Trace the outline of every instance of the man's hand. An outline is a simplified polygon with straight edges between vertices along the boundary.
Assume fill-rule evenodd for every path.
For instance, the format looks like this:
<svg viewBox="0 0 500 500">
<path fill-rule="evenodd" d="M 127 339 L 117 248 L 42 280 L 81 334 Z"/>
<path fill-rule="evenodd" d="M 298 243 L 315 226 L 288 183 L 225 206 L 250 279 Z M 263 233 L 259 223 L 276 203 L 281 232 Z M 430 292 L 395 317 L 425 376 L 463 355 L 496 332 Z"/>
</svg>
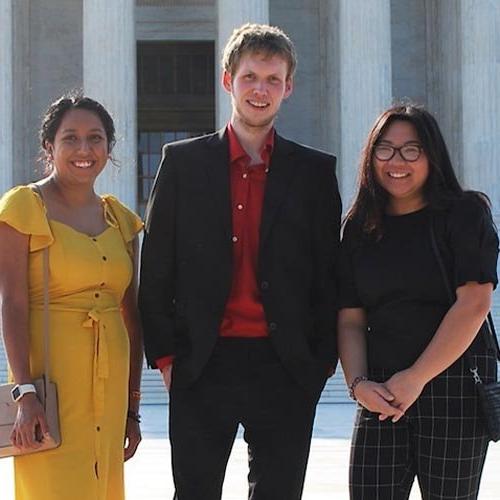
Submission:
<svg viewBox="0 0 500 500">
<path fill-rule="evenodd" d="M 167 391 L 170 391 L 172 374 L 172 364 L 170 364 L 165 367 L 161 371 L 165 387 L 166 387 Z"/>
</svg>

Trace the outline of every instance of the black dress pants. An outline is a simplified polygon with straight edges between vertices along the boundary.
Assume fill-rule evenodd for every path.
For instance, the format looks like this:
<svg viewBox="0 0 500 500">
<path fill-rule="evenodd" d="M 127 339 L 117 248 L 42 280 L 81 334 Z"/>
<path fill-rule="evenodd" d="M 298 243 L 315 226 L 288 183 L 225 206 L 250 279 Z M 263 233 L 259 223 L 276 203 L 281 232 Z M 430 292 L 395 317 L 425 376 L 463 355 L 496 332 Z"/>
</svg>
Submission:
<svg viewBox="0 0 500 500">
<path fill-rule="evenodd" d="M 173 472 L 176 491 L 175 500 L 220 500 L 226 467 L 239 424 L 244 427 L 244 438 L 248 445 L 249 463 L 249 500 L 297 500 L 301 498 L 309 450 L 317 398 L 310 395 L 285 371 L 268 339 L 244 339 L 220 338 L 206 367 L 197 382 L 188 388 L 177 388 L 175 381 L 175 367 L 170 398 L 170 434 Z"/>
</svg>

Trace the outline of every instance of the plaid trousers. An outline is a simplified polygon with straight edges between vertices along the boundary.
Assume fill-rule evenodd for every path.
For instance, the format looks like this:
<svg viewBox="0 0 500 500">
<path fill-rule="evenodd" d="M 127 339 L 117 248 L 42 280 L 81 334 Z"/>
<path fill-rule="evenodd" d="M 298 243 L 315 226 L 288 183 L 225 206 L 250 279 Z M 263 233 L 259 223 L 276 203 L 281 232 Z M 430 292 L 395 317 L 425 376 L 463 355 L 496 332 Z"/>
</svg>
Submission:
<svg viewBox="0 0 500 500">
<path fill-rule="evenodd" d="M 407 411 L 404 417 L 394 424 L 389 420 L 380 422 L 377 415 L 359 406 L 357 413 L 351 448 L 349 483 L 351 500 L 407 500 L 416 475 L 423 500 L 477 500 L 481 475 L 488 446 L 488 438 L 484 427 L 472 376 L 465 359 L 460 358 L 444 372 L 427 384 L 419 398 Z M 484 383 L 496 380 L 497 365 L 494 353 L 473 356 L 477 364 L 479 373 Z M 370 374 L 372 379 L 381 382 L 393 375 L 384 369 Z"/>
</svg>

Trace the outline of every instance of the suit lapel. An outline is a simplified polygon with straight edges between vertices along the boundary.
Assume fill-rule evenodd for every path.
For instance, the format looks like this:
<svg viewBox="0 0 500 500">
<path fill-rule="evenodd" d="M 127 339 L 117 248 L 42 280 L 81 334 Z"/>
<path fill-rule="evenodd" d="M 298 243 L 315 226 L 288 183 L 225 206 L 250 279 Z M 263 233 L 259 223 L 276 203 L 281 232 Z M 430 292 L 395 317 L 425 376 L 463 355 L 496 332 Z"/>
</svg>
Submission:
<svg viewBox="0 0 500 500">
<path fill-rule="evenodd" d="M 296 165 L 293 156 L 294 147 L 290 142 L 282 138 L 276 133 L 273 152 L 271 157 L 270 168 L 266 184 L 260 230 L 260 251 L 263 248 L 269 235 L 274 219 L 281 205 L 285 199 L 292 179 L 294 174 Z"/>
<path fill-rule="evenodd" d="M 205 170 L 207 174 L 207 185 L 215 208 L 217 220 L 220 220 L 229 246 L 230 246 L 231 230 L 232 225 L 231 212 L 230 176 L 229 167 L 229 144 L 225 127 L 209 139 L 207 143 L 208 148 L 206 157 L 200 160 L 205 164 Z"/>
</svg>

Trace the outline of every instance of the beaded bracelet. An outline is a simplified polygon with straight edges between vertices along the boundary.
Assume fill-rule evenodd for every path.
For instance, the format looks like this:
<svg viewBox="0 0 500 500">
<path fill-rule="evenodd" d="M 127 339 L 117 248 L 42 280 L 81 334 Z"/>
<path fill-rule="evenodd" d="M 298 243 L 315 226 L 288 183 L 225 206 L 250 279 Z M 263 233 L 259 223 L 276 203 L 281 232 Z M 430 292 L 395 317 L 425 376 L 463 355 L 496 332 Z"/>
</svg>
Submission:
<svg viewBox="0 0 500 500">
<path fill-rule="evenodd" d="M 129 410 L 127 413 L 127 418 L 128 418 L 138 423 L 142 422 L 141 421 L 141 417 L 139 413 Z"/>
<path fill-rule="evenodd" d="M 354 378 L 354 379 L 348 387 L 349 397 L 355 401 L 357 400 L 355 395 L 354 392 L 355 389 L 358 384 L 364 381 L 366 381 L 369 379 L 365 376 L 358 376 Z"/>
</svg>

